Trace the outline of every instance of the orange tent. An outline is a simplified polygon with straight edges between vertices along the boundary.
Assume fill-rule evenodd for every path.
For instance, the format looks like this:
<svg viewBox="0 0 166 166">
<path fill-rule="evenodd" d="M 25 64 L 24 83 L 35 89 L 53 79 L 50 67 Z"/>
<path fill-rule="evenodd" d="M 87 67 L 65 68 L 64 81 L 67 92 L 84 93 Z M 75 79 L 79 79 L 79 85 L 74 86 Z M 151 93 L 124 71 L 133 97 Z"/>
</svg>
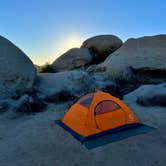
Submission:
<svg viewBox="0 0 166 166">
<path fill-rule="evenodd" d="M 71 107 L 67 113 L 64 116 L 61 122 L 60 123 L 61 126 L 67 130 L 74 136 L 78 139 L 83 141 L 94 136 L 96 136 L 104 134 L 111 131 L 124 129 L 125 128 L 134 127 L 139 125 L 139 121 L 136 116 L 123 101 L 107 93 L 101 91 L 97 91 L 97 92 L 91 94 L 87 94 L 87 95 L 80 99 L 73 105 Z"/>
</svg>

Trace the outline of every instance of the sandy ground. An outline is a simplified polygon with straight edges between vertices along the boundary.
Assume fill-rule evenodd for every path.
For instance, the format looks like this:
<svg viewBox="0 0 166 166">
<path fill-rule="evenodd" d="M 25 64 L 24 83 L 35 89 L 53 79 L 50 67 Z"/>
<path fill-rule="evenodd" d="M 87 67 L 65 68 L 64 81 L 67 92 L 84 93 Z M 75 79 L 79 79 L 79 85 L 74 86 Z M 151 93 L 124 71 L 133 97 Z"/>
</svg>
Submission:
<svg viewBox="0 0 166 166">
<path fill-rule="evenodd" d="M 54 120 L 61 118 L 68 107 L 68 104 L 50 105 L 46 112 L 39 113 L 32 115 L 19 116 L 14 114 L 8 113 L 0 114 L 0 166 L 81 166 L 125 166 L 166 166 L 166 108 L 154 107 L 147 108 L 138 106 L 129 101 L 128 103 L 138 115 L 140 119 L 146 123 L 158 128 L 158 129 L 146 134 L 139 135 L 122 140 L 121 141 L 109 144 L 90 150 L 87 149 L 82 145 L 67 132 L 58 126 L 54 124 Z"/>
</svg>

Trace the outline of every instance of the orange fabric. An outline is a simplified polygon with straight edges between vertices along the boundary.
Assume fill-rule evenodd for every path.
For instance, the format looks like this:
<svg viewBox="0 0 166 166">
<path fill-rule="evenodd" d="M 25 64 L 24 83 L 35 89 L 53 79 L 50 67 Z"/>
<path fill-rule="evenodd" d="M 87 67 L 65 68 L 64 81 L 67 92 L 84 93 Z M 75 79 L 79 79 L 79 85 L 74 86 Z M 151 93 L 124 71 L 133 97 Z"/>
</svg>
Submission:
<svg viewBox="0 0 166 166">
<path fill-rule="evenodd" d="M 120 108 L 119 110 L 103 114 L 97 115 L 96 116 L 96 121 L 97 127 L 103 131 L 106 130 L 112 129 L 120 126 L 125 125 L 125 114 Z"/>
<path fill-rule="evenodd" d="M 92 94 L 89 94 L 80 99 L 77 103 L 73 105 L 65 115 L 62 121 L 69 127 L 76 132 L 85 137 L 94 134 L 107 130 L 122 126 L 126 124 L 138 123 L 139 121 L 135 115 L 129 108 L 126 104 L 125 104 L 119 99 L 107 93 L 100 91 L 95 92 L 93 95 L 93 98 L 89 108 L 86 107 L 81 105 L 80 102 L 81 102 L 91 96 L 92 96 Z M 114 107 L 115 108 L 117 107 L 117 110 L 115 110 L 108 112 L 108 109 L 107 111 L 102 113 L 103 114 L 95 114 L 95 110 L 97 106 L 100 102 L 105 101 L 112 101 L 118 105 L 119 106 Z M 104 107 L 108 106 L 108 102 Z"/>
<path fill-rule="evenodd" d="M 75 131 L 76 131 L 82 135 L 87 135 L 87 129 L 86 131 L 87 126 L 86 125 L 87 119 L 88 109 L 78 104 L 76 104 L 72 106 L 70 110 L 66 113 L 63 119 L 63 123 L 64 123 L 69 127 Z"/>
<path fill-rule="evenodd" d="M 73 130 L 80 134 L 80 135 L 87 136 L 91 134 L 92 133 L 96 133 L 100 132 L 100 130 L 96 128 L 90 128 L 88 124 L 88 114 L 89 110 L 85 107 L 81 106 L 81 105 L 77 103 L 73 105 L 70 109 L 65 115 L 62 121 L 64 123 Z"/>
</svg>

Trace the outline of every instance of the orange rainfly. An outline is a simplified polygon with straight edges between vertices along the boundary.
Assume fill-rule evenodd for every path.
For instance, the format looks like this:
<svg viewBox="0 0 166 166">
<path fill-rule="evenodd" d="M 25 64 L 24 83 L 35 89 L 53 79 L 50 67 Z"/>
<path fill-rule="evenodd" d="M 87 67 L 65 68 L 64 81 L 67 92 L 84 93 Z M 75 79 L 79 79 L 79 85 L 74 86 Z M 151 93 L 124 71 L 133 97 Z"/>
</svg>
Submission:
<svg viewBox="0 0 166 166">
<path fill-rule="evenodd" d="M 61 126 L 65 128 L 67 130 L 74 136 L 80 140 L 84 140 L 94 136 L 104 134 L 109 131 L 122 129 L 139 125 L 139 121 L 136 116 L 130 109 L 130 108 L 119 99 L 107 93 L 101 91 L 97 91 L 97 92 L 91 94 L 87 94 L 87 95 L 80 99 L 73 105 L 71 107 L 67 113 L 64 116 L 61 122 Z"/>
</svg>

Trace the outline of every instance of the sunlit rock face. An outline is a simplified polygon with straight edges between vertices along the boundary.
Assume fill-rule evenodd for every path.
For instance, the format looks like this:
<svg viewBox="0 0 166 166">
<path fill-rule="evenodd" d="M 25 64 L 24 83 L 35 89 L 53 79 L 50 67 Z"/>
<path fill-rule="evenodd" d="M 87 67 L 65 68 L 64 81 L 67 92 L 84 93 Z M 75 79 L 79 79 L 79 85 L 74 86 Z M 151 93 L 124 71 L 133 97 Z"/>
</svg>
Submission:
<svg viewBox="0 0 166 166">
<path fill-rule="evenodd" d="M 113 72 L 125 72 L 129 70 L 127 69 L 130 69 L 137 72 L 138 73 L 146 74 L 147 73 L 155 75 L 156 70 L 159 76 L 159 73 L 166 73 L 166 35 L 157 35 L 155 36 L 151 36 L 143 37 L 136 39 L 132 38 L 127 40 L 123 45 L 123 46 L 113 53 L 102 63 L 97 68 L 101 68 L 105 67 L 108 71 L 109 70 Z"/>
<path fill-rule="evenodd" d="M 87 48 L 73 48 L 71 49 L 62 55 L 57 59 L 53 62 L 52 67 L 54 68 L 55 72 L 57 72 L 71 70 L 85 66 L 91 63 L 93 59 L 93 56 Z"/>
<path fill-rule="evenodd" d="M 8 98 L 12 97 L 13 98 L 17 97 L 26 92 L 31 90 L 36 76 L 36 70 L 32 62 L 31 61 L 21 50 L 8 40 L 1 36 L 0 37 L 0 99 L 3 98 Z"/>
<path fill-rule="evenodd" d="M 89 48 L 91 50 L 96 54 L 96 62 L 101 62 L 108 56 L 122 46 L 123 43 L 121 39 L 116 36 L 112 35 L 100 35 L 98 36 L 97 36 L 90 38 L 83 42 L 82 46 L 81 47 Z"/>
</svg>

